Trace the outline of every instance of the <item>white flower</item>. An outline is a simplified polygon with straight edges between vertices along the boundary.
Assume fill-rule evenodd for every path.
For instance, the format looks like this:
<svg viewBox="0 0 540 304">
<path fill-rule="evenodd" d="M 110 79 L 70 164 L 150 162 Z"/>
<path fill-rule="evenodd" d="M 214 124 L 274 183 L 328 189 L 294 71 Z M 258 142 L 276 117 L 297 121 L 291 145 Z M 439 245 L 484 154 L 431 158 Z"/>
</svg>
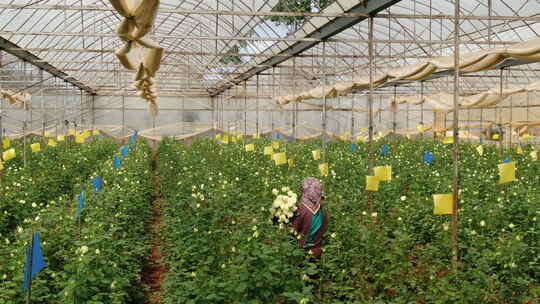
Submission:
<svg viewBox="0 0 540 304">
<path fill-rule="evenodd" d="M 289 187 L 282 187 L 281 191 L 285 193 L 286 193 L 291 190 L 290 189 Z"/>
<path fill-rule="evenodd" d="M 7 275 L 5 273 L 2 277 L 2 279 L 6 280 L 7 279 Z"/>
<path fill-rule="evenodd" d="M 197 203 L 196 206 L 198 208 L 202 207 L 201 206 L 200 203 Z"/>
<path fill-rule="evenodd" d="M 193 229 L 194 232 L 198 232 L 198 229 L 196 228 Z"/>
<path fill-rule="evenodd" d="M 400 217 L 398 217 L 397 220 L 400 221 L 403 219 Z"/>
<path fill-rule="evenodd" d="M 370 215 L 373 217 L 377 217 L 377 214 L 378 213 L 374 212 Z"/>
<path fill-rule="evenodd" d="M 302 298 L 299 303 L 300 304 L 308 304 L 309 303 L 309 299 L 306 298 Z"/>
<path fill-rule="evenodd" d="M 111 289 L 115 289 L 116 285 L 116 281 L 113 281 L 110 286 Z"/>
<path fill-rule="evenodd" d="M 364 211 L 363 210 L 362 215 L 367 215 L 367 213 L 368 212 Z"/>
<path fill-rule="evenodd" d="M 32 203 L 32 206 L 33 208 L 37 208 L 37 204 L 36 203 Z"/>
<path fill-rule="evenodd" d="M 79 250 L 81 253 L 81 255 L 83 255 L 88 252 L 89 247 L 88 249 L 88 247 L 84 245 L 85 246 L 80 247 Z"/>
<path fill-rule="evenodd" d="M 96 255 L 99 255 L 100 254 L 100 250 L 98 249 L 95 250 Z"/>
<path fill-rule="evenodd" d="M 257 238 L 259 236 L 259 232 L 257 231 L 255 231 L 252 236 L 253 238 Z"/>
<path fill-rule="evenodd" d="M 17 232 L 20 233 L 24 232 L 23 231 L 23 228 L 19 226 L 17 228 Z"/>
<path fill-rule="evenodd" d="M 332 233 L 330 236 L 332 237 L 330 238 L 335 238 L 336 237 L 336 233 Z"/>
<path fill-rule="evenodd" d="M 516 240 L 521 241 L 522 240 L 521 236 L 517 235 L 516 238 Z"/>
<path fill-rule="evenodd" d="M 406 196 L 401 196 L 400 200 L 401 198 L 401 201 L 405 201 L 406 200 Z"/>
<path fill-rule="evenodd" d="M 253 231 L 256 231 L 257 230 L 257 226 L 255 224 L 252 228 Z"/>
<path fill-rule="evenodd" d="M 191 277 L 196 277 L 196 273 L 195 272 L 191 272 Z"/>
<path fill-rule="evenodd" d="M 222 269 L 226 268 L 226 266 L 227 265 L 223 264 L 221 266 Z"/>
<path fill-rule="evenodd" d="M 275 197 L 276 196 L 280 193 L 279 192 L 278 190 L 274 188 L 273 190 L 272 188 L 272 193 Z"/>
<path fill-rule="evenodd" d="M 444 225 L 443 223 L 443 229 L 444 231 L 448 231 L 449 229 L 449 224 L 445 223 Z"/>
<path fill-rule="evenodd" d="M 302 280 L 307 281 L 309 280 L 309 277 L 305 274 L 303 274 L 302 279 Z"/>
<path fill-rule="evenodd" d="M 515 225 L 512 223 L 511 223 L 507 226 L 510 228 L 515 228 Z"/>
<path fill-rule="evenodd" d="M 231 250 L 234 254 L 236 252 L 236 248 L 233 246 L 231 249 Z"/>
<path fill-rule="evenodd" d="M 480 221 L 480 226 L 483 227 L 485 226 L 485 221 L 483 220 Z"/>
</svg>

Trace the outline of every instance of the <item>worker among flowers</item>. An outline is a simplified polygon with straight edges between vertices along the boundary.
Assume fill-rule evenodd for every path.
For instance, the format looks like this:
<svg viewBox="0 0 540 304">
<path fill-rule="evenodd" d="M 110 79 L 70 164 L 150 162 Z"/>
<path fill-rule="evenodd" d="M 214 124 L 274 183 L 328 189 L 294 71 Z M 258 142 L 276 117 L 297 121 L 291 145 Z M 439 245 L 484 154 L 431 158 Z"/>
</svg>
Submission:
<svg viewBox="0 0 540 304">
<path fill-rule="evenodd" d="M 320 258 L 322 251 L 321 249 L 323 238 L 329 222 L 328 212 L 321 203 L 325 198 L 322 191 L 322 186 L 319 180 L 312 177 L 304 179 L 302 186 L 302 196 L 300 205 L 298 206 L 297 215 L 293 222 L 294 229 L 302 236 L 299 241 L 300 247 L 311 251 L 316 260 Z"/>
</svg>

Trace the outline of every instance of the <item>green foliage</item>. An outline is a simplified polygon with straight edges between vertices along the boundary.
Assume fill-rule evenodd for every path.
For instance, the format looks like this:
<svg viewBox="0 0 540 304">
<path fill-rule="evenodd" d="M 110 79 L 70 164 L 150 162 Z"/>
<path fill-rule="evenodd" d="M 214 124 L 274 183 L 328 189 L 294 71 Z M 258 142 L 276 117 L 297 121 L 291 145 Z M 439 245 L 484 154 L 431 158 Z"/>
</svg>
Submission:
<svg viewBox="0 0 540 304">
<path fill-rule="evenodd" d="M 85 208 L 82 217 L 77 217 L 78 203 L 78 195 L 64 195 L 47 202 L 46 206 L 36 211 L 32 218 L 22 221 L 19 228 L 11 236 L 11 241 L 5 241 L 0 249 L 0 303 L 12 304 L 24 302 L 24 296 L 21 291 L 25 250 L 32 231 L 40 231 L 42 235 L 42 245 L 47 265 L 34 280 L 32 298 L 34 303 L 144 303 L 144 297 L 140 281 L 140 275 L 149 250 L 149 241 L 145 234 L 146 224 L 151 216 L 150 201 L 151 181 L 150 150 L 145 142 L 138 142 L 123 161 L 120 169 L 114 169 L 112 156 L 109 152 L 107 161 L 92 161 L 93 170 L 79 185 L 75 179 L 71 181 L 77 194 L 82 189 L 86 194 Z M 89 180 L 95 176 L 103 177 L 103 187 L 101 191 L 95 193 Z M 110 146 L 110 141 L 98 140 L 82 146 Z M 84 162 L 93 160 L 92 155 L 86 155 Z"/>
<path fill-rule="evenodd" d="M 315 303 L 534 303 L 540 301 L 540 238 L 538 221 L 540 194 L 538 190 L 540 163 L 530 159 L 531 146 L 524 147 L 524 155 L 505 150 L 502 158 L 495 146 L 486 146 L 484 156 L 477 155 L 475 144 L 461 144 L 461 164 L 460 267 L 457 275 L 451 272 L 451 238 L 451 217 L 434 215 L 432 194 L 451 193 L 452 177 L 452 158 L 450 146 L 429 140 L 377 141 L 373 151 L 378 151 L 384 143 L 389 143 L 390 155 L 386 157 L 376 152 L 375 165 L 393 165 L 393 181 L 382 183 L 379 192 L 374 193 L 374 214 L 370 214 L 365 184 L 367 153 L 365 144 L 359 144 L 357 152 L 351 152 L 347 143 L 331 142 L 323 152 L 323 161 L 330 163 L 330 174 L 323 178 L 331 222 L 326 237 L 322 260 L 316 265 L 305 260 L 306 252 L 297 249 L 287 229 L 280 229 L 269 221 L 269 208 L 273 200 L 272 189 L 288 186 L 297 192 L 304 177 L 319 175 L 316 161 L 311 157 L 311 151 L 319 147 L 319 142 L 285 144 L 282 150 L 295 160 L 296 168 L 278 167 L 261 151 L 271 143 L 266 140 L 255 141 L 256 152 L 248 153 L 243 150 L 243 143 L 220 145 L 207 140 L 195 142 L 189 147 L 167 139 L 161 146 L 159 152 L 166 221 L 163 237 L 167 263 L 170 269 L 166 279 L 165 303 L 298 303 L 303 299 Z M 519 181 L 497 186 L 498 176 L 497 166 L 505 156 L 517 161 Z M 434 162 L 431 166 L 422 161 L 425 150 L 434 153 Z M 304 273 L 320 279 L 302 280 Z"/>
<path fill-rule="evenodd" d="M 323 9 L 333 2 L 333 0 L 280 0 L 276 6 L 272 8 L 272 12 L 289 12 L 308 13 L 312 12 L 312 9 L 315 8 L 319 11 Z M 303 16 L 272 16 L 268 18 L 275 22 L 287 25 L 298 25 L 303 23 L 307 18 Z"/>
</svg>

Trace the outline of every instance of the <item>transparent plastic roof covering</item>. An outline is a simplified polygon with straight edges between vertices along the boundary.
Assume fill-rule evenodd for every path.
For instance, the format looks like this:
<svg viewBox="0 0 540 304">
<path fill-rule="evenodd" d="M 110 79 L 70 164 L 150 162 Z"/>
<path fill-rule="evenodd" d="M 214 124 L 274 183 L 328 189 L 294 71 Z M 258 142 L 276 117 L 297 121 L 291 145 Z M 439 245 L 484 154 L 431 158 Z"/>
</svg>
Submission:
<svg viewBox="0 0 540 304">
<path fill-rule="evenodd" d="M 293 44 L 292 40 L 282 39 L 295 37 L 295 33 L 287 26 L 270 21 L 264 16 L 257 16 L 252 12 L 270 12 L 279 0 L 161 0 L 161 5 L 152 35 L 166 50 L 157 82 L 161 93 L 206 95 L 209 90 L 250 69 L 254 63 L 268 58 L 284 47 Z M 13 42 L 104 95 L 112 94 L 131 85 L 133 72 L 122 70 L 113 52 L 123 44 L 115 34 L 120 18 L 107 0 L 0 0 L 0 36 Z M 454 0 L 403 0 L 381 12 L 374 22 L 375 67 L 382 70 L 418 62 L 426 57 L 452 54 L 454 33 L 453 26 Z M 459 37 L 461 51 L 468 52 L 537 38 L 540 31 L 538 20 L 521 20 L 515 17 L 537 16 L 540 12 L 540 2 L 527 0 L 491 0 L 491 11 L 486 0 L 461 1 L 461 15 L 469 18 L 461 20 Z M 368 47 L 367 41 L 368 23 L 364 21 L 336 35 L 333 41 L 327 42 L 324 54 L 338 56 L 323 58 L 322 43 L 304 53 L 318 56 L 297 57 L 295 75 L 316 75 L 300 84 L 308 87 L 317 83 L 322 72 L 330 73 L 327 82 L 343 80 L 359 74 L 366 74 Z M 489 89 L 498 83 L 497 71 L 482 72 L 487 77 L 468 77 L 463 79 L 463 87 L 476 90 Z M 538 77 L 538 64 L 531 64 L 509 72 L 508 84 L 529 82 Z M 255 54 L 259 57 L 239 56 L 242 63 L 226 64 L 222 60 L 227 53 Z M 335 0 L 338 7 L 349 7 L 358 0 Z M 314 17 L 306 21 L 316 28 L 322 18 L 328 21 L 328 17 Z M 434 81 L 433 88 L 444 88 L 446 83 Z M 218 11 L 239 11 L 247 14 L 223 14 Z M 281 65 L 292 66 L 293 62 L 289 59 Z M 187 14 L 191 11 L 207 11 L 203 13 Z M 264 77 L 266 83 L 273 80 L 269 77 Z M 281 37 L 281 41 L 271 40 Z"/>
</svg>

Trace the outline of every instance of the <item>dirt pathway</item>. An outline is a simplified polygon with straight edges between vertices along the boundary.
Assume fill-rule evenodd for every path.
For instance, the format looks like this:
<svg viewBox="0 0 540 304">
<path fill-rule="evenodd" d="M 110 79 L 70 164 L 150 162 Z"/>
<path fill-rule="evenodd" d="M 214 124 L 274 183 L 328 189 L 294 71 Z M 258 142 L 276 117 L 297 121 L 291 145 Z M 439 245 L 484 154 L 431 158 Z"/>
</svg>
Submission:
<svg viewBox="0 0 540 304">
<path fill-rule="evenodd" d="M 148 304 L 161 304 L 161 295 L 162 285 L 167 269 L 162 263 L 161 242 L 159 235 L 159 231 L 164 225 L 162 212 L 161 211 L 161 203 L 163 199 L 160 189 L 160 179 L 157 162 L 157 153 L 154 151 L 153 158 L 153 182 L 154 186 L 153 199 L 153 218 L 148 228 L 148 232 L 152 238 L 151 256 L 143 272 L 142 282 L 149 287 L 147 294 Z"/>
</svg>

